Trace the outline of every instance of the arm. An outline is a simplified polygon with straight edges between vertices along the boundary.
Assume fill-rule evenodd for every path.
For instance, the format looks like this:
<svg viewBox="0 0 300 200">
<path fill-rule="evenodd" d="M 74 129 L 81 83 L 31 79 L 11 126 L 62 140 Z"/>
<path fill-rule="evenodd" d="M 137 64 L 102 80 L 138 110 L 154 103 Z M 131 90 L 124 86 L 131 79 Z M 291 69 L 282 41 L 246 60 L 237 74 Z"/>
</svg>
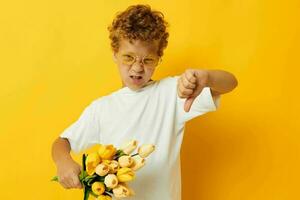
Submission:
<svg viewBox="0 0 300 200">
<path fill-rule="evenodd" d="M 53 143 L 52 148 L 52 158 L 56 165 L 59 165 L 61 162 L 72 159 L 70 152 L 71 148 L 68 140 L 67 139 L 58 137 Z"/>
<path fill-rule="evenodd" d="M 232 74 L 228 72 L 221 70 L 207 70 L 208 74 L 208 79 L 207 86 L 210 87 L 212 92 L 212 96 L 214 96 L 230 92 L 231 91 L 238 85 L 238 82 L 235 76 Z"/>
<path fill-rule="evenodd" d="M 53 143 L 52 148 L 52 158 L 56 165 L 57 169 L 57 175 L 59 179 L 60 180 L 58 180 L 63 187 L 67 189 L 74 188 L 82 188 L 82 186 L 79 180 L 78 176 L 81 171 L 81 167 L 78 163 L 73 160 L 70 154 L 70 150 L 71 148 L 68 139 L 58 137 Z"/>
</svg>

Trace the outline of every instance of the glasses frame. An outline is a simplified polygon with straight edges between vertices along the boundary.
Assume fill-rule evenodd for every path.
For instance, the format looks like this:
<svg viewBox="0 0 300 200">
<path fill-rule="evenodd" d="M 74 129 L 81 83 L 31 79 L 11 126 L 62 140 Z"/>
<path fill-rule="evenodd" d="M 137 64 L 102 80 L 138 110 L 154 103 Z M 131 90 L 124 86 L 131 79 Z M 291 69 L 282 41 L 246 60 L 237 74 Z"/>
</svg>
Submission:
<svg viewBox="0 0 300 200">
<path fill-rule="evenodd" d="M 123 65 L 124 64 L 130 66 L 132 66 L 137 60 L 138 57 L 140 57 L 131 53 L 120 53 L 120 59 Z M 142 65 L 150 68 L 154 68 L 158 66 L 162 61 L 162 60 L 161 56 L 158 56 L 158 60 L 157 64 L 156 64 L 153 66 L 146 66 L 148 65 L 144 63 L 144 59 L 148 56 L 150 55 L 151 54 L 143 56 L 140 62 L 140 64 L 142 60 Z M 135 60 L 129 62 L 132 64 L 125 63 L 123 59 L 122 61 L 122 56 L 124 56 L 125 55 L 129 55 L 133 57 L 134 59 Z"/>
</svg>

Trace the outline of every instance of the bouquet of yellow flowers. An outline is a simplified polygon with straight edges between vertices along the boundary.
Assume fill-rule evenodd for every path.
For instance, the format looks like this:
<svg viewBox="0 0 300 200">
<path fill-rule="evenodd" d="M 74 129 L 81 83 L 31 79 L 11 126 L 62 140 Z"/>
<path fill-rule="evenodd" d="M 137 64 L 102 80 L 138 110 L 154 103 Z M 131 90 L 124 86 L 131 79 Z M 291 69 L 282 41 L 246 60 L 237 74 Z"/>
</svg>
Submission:
<svg viewBox="0 0 300 200">
<path fill-rule="evenodd" d="M 113 196 L 117 198 L 129 197 L 135 194 L 133 190 L 126 183 L 135 179 L 135 172 L 141 168 L 145 165 L 145 158 L 151 154 L 154 150 L 155 146 L 151 144 L 142 145 L 138 148 L 137 153 L 133 154 L 132 153 L 137 147 L 137 140 L 133 140 L 123 145 L 120 149 L 116 149 L 112 144 L 106 145 L 100 144 L 99 149 L 95 152 L 88 154 L 87 155 L 83 154 L 82 163 L 82 170 L 79 176 L 79 179 L 83 186 L 84 190 L 84 200 L 88 200 L 89 196 L 92 195 L 98 200 L 111 200 Z M 58 181 L 58 176 L 54 176 L 51 180 L 54 181 Z"/>
</svg>

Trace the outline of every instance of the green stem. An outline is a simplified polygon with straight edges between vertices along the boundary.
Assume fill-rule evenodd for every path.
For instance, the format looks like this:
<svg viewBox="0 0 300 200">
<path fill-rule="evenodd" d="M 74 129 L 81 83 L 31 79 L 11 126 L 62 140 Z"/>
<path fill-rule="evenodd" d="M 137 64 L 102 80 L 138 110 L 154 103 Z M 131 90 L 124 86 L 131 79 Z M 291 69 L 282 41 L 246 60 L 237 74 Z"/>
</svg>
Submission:
<svg viewBox="0 0 300 200">
<path fill-rule="evenodd" d="M 88 200 L 89 196 L 89 191 L 87 187 L 85 185 L 84 188 L 84 200 Z"/>
<path fill-rule="evenodd" d="M 130 156 L 133 157 L 139 155 L 138 153 L 134 154 Z"/>
</svg>

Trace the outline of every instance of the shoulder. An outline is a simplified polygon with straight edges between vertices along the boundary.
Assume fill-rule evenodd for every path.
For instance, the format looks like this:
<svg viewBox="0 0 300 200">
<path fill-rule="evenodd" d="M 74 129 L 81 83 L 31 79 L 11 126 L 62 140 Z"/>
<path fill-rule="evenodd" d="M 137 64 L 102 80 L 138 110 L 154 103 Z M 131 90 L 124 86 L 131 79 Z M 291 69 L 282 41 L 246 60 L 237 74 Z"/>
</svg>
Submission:
<svg viewBox="0 0 300 200">
<path fill-rule="evenodd" d="M 177 85 L 177 83 L 179 76 L 177 75 L 173 75 L 175 76 L 168 76 L 160 80 L 160 85 L 172 86 Z"/>
<path fill-rule="evenodd" d="M 88 104 L 88 108 L 90 108 L 92 110 L 98 110 L 102 108 L 106 101 L 107 103 L 109 96 L 110 95 L 105 95 L 107 96 L 102 96 L 95 99 L 91 101 L 89 105 Z"/>
</svg>

